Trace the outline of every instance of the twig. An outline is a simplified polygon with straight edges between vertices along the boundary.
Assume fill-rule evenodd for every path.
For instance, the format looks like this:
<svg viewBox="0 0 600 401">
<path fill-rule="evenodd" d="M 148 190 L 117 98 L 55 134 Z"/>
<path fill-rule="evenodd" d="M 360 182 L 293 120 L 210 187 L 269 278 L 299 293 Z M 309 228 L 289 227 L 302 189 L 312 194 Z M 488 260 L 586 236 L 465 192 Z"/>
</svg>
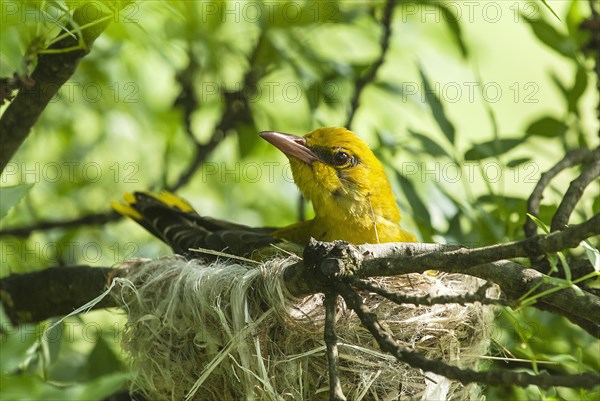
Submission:
<svg viewBox="0 0 600 401">
<path fill-rule="evenodd" d="M 409 350 L 402 347 L 381 327 L 375 314 L 370 311 L 361 298 L 348 284 L 336 283 L 335 288 L 344 299 L 347 304 L 357 315 L 362 323 L 373 336 L 382 350 L 395 356 L 399 361 L 407 363 L 412 367 L 442 375 L 447 378 L 459 381 L 464 384 L 476 382 L 491 385 L 504 386 L 508 383 L 522 387 L 530 385 L 536 385 L 542 388 L 546 388 L 558 386 L 576 388 L 594 388 L 600 381 L 600 375 L 592 373 L 587 373 L 572 375 L 551 375 L 545 372 L 535 375 L 523 372 L 517 372 L 505 370 L 478 371 L 460 368 L 441 361 L 428 359 L 419 352 Z"/>
<path fill-rule="evenodd" d="M 411 296 L 389 291 L 372 283 L 353 277 L 349 277 L 346 282 L 358 289 L 372 292 L 397 304 L 404 304 L 423 305 L 428 306 L 440 304 L 449 304 L 453 303 L 463 305 L 471 303 L 479 303 L 485 305 L 509 305 L 505 300 L 489 298 L 485 296 L 485 291 L 480 292 L 481 286 L 476 293 L 452 296 L 448 295 L 444 296 L 433 296 L 429 295 L 419 296 Z"/>
<path fill-rule="evenodd" d="M 74 73 L 81 59 L 90 52 L 93 43 L 112 20 L 103 13 L 89 13 L 84 11 L 85 7 L 78 7 L 73 13 L 72 19 L 75 26 L 88 26 L 88 28 L 80 31 L 69 25 L 71 35 L 66 35 L 63 29 L 57 36 L 65 36 L 51 45 L 49 48 L 56 51 L 39 54 L 37 65 L 28 81 L 31 85 L 29 89 L 19 91 L 0 119 L 0 169 L 0 174 L 27 137 L 31 129 L 47 106 L 62 86 Z"/>
<path fill-rule="evenodd" d="M 552 292 L 552 296 L 538 298 L 535 307 L 561 314 L 600 339 L 600 297 L 583 290 L 560 279 L 549 280 L 549 277 L 535 270 L 526 268 L 520 264 L 504 260 L 487 263 L 481 263 L 481 254 L 487 255 L 488 260 L 505 257 L 500 246 L 495 248 L 497 254 L 492 258 L 488 253 L 491 246 L 472 250 L 473 260 L 467 252 L 456 257 L 456 247 L 433 244 L 405 243 L 393 243 L 355 246 L 339 241 L 332 243 L 318 243 L 316 241 L 307 247 L 303 261 L 289 266 L 285 269 L 283 279 L 289 292 L 294 296 L 301 296 L 330 290 L 332 280 L 344 279 L 348 276 L 364 277 L 369 276 L 388 276 L 419 272 L 435 269 L 442 271 L 472 275 L 498 284 L 504 293 L 508 302 L 517 301 L 527 293 L 535 294 Z M 335 258 L 326 253 L 314 256 L 314 248 L 325 245 L 338 246 L 347 251 L 345 255 Z M 25 278 L 21 277 L 24 282 L 37 283 L 42 286 L 50 285 L 48 277 L 38 275 L 42 273 L 32 273 Z M 73 309 L 99 294 L 89 293 L 77 301 L 72 299 L 70 304 L 58 310 Z M 41 308 L 45 299 L 41 292 L 32 297 L 28 291 L 28 296 L 36 301 L 27 307 Z M 55 279 L 68 282 L 71 269 L 60 269 L 61 275 Z M 28 310 L 16 304 L 8 302 L 4 306 L 20 310 Z M 48 315 L 41 313 L 35 314 L 40 319 L 48 318 L 60 312 Z M 557 235 L 553 233 L 545 237 L 538 238 L 541 241 Z M 571 235 L 579 227 L 569 227 Z M 544 247 L 538 247 L 538 252 L 545 252 Z M 4 289 L 10 294 L 10 285 Z M 3 284 L 10 277 L 0 280 Z M 51 309 L 43 313 L 52 313 Z"/>
<path fill-rule="evenodd" d="M 283 278 L 289 291 L 294 297 L 321 292 L 330 287 L 331 280 L 355 274 L 359 277 L 398 275 L 434 269 L 447 272 L 469 274 L 498 284 L 506 295 L 509 301 L 516 300 L 536 288 L 539 293 L 557 290 L 556 284 L 565 282 L 557 279 L 549 281 L 547 276 L 516 263 L 502 260 L 531 254 L 536 255 L 577 246 L 581 240 L 600 233 L 600 214 L 585 222 L 545 236 L 537 236 L 522 241 L 473 249 L 459 248 L 437 244 L 407 243 L 393 243 L 355 246 L 339 241 L 332 243 L 311 243 L 305 250 L 304 261 L 286 267 Z M 549 296 L 538 299 L 535 307 L 560 313 L 592 334 L 600 338 L 600 298 L 573 285 L 565 287 Z M 86 302 L 99 293 L 86 293 L 84 298 L 71 298 L 67 306 L 46 309 L 42 304 L 47 299 L 42 291 L 27 290 L 25 301 L 36 300 L 24 307 L 13 301 L 3 303 L 8 308 L 13 308 L 18 311 L 32 309 L 30 315 L 15 313 L 10 314 L 24 322 L 51 317 Z M 39 282 L 41 287 L 50 286 L 49 277 L 43 275 L 45 271 L 24 276 L 16 275 L 32 285 Z M 338 259 L 332 258 L 328 253 L 320 254 L 314 250 L 325 244 L 345 250 Z M 59 269 L 55 280 L 68 283 L 72 269 Z M 0 280 L 4 293 L 10 293 L 14 275 Z M 93 274 L 87 281 L 95 281 Z M 41 308 L 41 312 L 33 313 Z"/>
<path fill-rule="evenodd" d="M 303 262 L 286 268 L 284 278 L 288 291 L 296 296 L 320 292 L 330 287 L 332 278 L 352 276 L 363 277 L 399 275 L 434 270 L 472 275 L 498 284 L 506 295 L 509 301 L 519 301 L 524 294 L 537 290 L 536 294 L 543 293 L 553 293 L 538 299 L 535 307 L 561 314 L 593 335 L 600 338 L 600 298 L 564 280 L 553 279 L 535 270 L 505 259 L 544 254 L 578 246 L 582 240 L 600 233 L 600 213 L 586 222 L 546 236 L 537 236 L 521 241 L 472 249 L 434 244 L 392 243 L 355 246 L 339 241 L 331 243 L 311 242 L 304 252 Z"/>
<path fill-rule="evenodd" d="M 541 200 L 543 197 L 543 193 L 546 188 L 554 177 L 567 168 L 580 164 L 590 157 L 591 157 L 591 151 L 587 149 L 576 149 L 568 152 L 561 161 L 560 161 L 549 170 L 541 175 L 540 179 L 536 185 L 527 202 L 527 213 L 538 217 Z M 534 221 L 527 217 L 524 227 L 525 236 L 529 238 L 535 235 L 537 231 L 537 226 Z"/>
<path fill-rule="evenodd" d="M 359 248 L 363 254 L 363 260 L 360 269 L 360 277 L 381 276 L 386 276 L 411 272 L 423 271 L 422 267 L 432 270 L 470 274 L 470 269 L 475 266 L 496 261 L 534 255 L 541 255 L 579 246 L 581 241 L 592 236 L 600 234 L 600 213 L 585 222 L 578 225 L 573 225 L 561 231 L 553 232 L 547 235 L 539 235 L 524 240 L 470 249 L 466 248 L 447 247 L 444 251 L 438 252 L 445 247 L 438 244 L 424 244 L 394 243 L 371 245 L 367 244 Z M 305 253 L 312 251 L 309 246 L 305 251 L 304 260 L 311 257 Z M 422 250 L 420 254 L 413 254 L 417 250 Z"/>
<path fill-rule="evenodd" d="M 30 236 L 34 231 L 61 228 L 67 228 L 78 227 L 88 225 L 99 225 L 118 220 L 123 217 L 113 211 L 108 211 L 106 212 L 89 214 L 70 220 L 48 221 L 41 221 L 31 225 L 19 227 L 7 228 L 0 230 L 0 237 L 5 236 L 12 236 L 26 238 Z"/>
<path fill-rule="evenodd" d="M 195 142 L 196 152 L 194 159 L 174 183 L 164 188 L 169 191 L 174 191 L 187 184 L 201 165 L 227 134 L 240 122 L 251 121 L 251 117 L 247 105 L 240 105 L 243 93 L 243 88 L 241 91 L 226 95 L 226 110 L 208 142 L 203 144 Z M 43 221 L 28 226 L 0 229 L 0 236 L 6 236 L 29 237 L 33 231 L 61 228 L 71 228 L 86 225 L 97 225 L 119 220 L 121 216 L 112 211 L 94 213 L 70 220 L 50 221 Z M 264 31 L 260 35 L 254 50 L 250 58 L 250 68 L 244 77 L 244 87 L 260 80 L 260 73 L 253 68 L 260 47 L 264 39 Z M 193 103 L 189 98 L 191 89 L 182 84 L 182 92 L 188 100 L 184 109 L 184 124 L 189 137 L 195 140 L 191 128 L 191 114 L 194 110 Z"/>
<path fill-rule="evenodd" d="M 324 338 L 327 350 L 327 355 L 329 371 L 329 399 L 332 401 L 346 401 L 346 397 L 344 396 L 340 380 L 338 368 L 339 361 L 337 345 L 337 335 L 335 330 L 336 310 L 338 295 L 332 292 L 327 292 L 325 295 L 325 317 Z"/>
<path fill-rule="evenodd" d="M 350 104 L 349 114 L 344 127 L 350 128 L 352 124 L 355 114 L 358 109 L 360 101 L 360 97 L 365 87 L 374 80 L 379 69 L 383 64 L 389 47 L 392 30 L 391 26 L 392 18 L 396 2 L 396 0 L 386 0 L 381 23 L 383 29 L 383 33 L 381 37 L 380 44 L 381 51 L 379 57 L 362 77 L 358 78 L 355 84 L 355 89 Z"/>
<path fill-rule="evenodd" d="M 591 159 L 585 167 L 583 171 L 576 179 L 572 181 L 559 206 L 552 220 L 551 226 L 551 230 L 554 231 L 562 229 L 566 226 L 572 213 L 583 194 L 586 187 L 592 182 L 600 176 L 600 146 L 593 151 Z"/>
<path fill-rule="evenodd" d="M 259 51 L 265 39 L 266 31 L 263 29 L 259 35 L 257 42 L 249 59 L 249 68 L 244 77 L 242 88 L 238 91 L 224 94 L 225 100 L 225 110 L 207 143 L 200 143 L 196 141 L 191 128 L 191 111 L 188 106 L 185 110 L 186 120 L 186 131 L 195 144 L 195 149 L 196 153 L 193 160 L 183 173 L 179 177 L 176 182 L 166 188 L 168 191 L 175 191 L 188 183 L 198 169 L 212 152 L 225 137 L 230 132 L 240 123 L 247 123 L 252 121 L 252 117 L 245 96 L 245 90 L 248 86 L 257 83 L 263 73 L 255 66 Z M 186 92 L 193 91 L 193 87 Z"/>
</svg>

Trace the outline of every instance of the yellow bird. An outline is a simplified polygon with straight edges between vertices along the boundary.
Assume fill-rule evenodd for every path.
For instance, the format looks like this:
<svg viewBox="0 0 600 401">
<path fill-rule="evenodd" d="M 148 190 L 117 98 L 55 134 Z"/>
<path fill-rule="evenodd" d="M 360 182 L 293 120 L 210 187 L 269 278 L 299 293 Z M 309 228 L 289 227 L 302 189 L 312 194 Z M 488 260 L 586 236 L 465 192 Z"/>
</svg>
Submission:
<svg viewBox="0 0 600 401">
<path fill-rule="evenodd" d="M 281 228 L 264 227 L 254 228 L 201 216 L 184 200 L 170 193 L 156 195 L 140 192 L 125 195 L 126 204 L 113 203 L 113 208 L 121 214 L 130 217 L 171 246 L 176 253 L 189 254 L 189 248 L 205 248 L 237 255 L 249 255 L 255 250 L 272 244 L 289 242 L 303 246 L 307 244 L 311 237 L 323 241 L 344 240 L 354 244 L 392 242 L 416 242 L 415 236 L 400 227 L 401 215 L 383 166 L 363 140 L 345 128 L 319 128 L 302 137 L 274 131 L 263 131 L 259 135 L 283 152 L 289 159 L 294 181 L 304 196 L 312 202 L 315 213 L 314 219 Z"/>
</svg>

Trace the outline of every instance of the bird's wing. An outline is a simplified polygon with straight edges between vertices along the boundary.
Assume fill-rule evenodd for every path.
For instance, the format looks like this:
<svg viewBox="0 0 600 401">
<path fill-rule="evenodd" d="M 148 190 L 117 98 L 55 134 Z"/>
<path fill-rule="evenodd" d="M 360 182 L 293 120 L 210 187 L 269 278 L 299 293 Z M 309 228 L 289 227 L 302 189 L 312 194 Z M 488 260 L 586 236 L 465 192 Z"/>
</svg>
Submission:
<svg viewBox="0 0 600 401">
<path fill-rule="evenodd" d="M 118 212 L 133 219 L 155 236 L 163 241 L 171 247 L 175 253 L 190 256 L 198 257 L 198 253 L 189 251 L 191 249 L 202 248 L 240 256 L 249 256 L 256 250 L 282 241 L 272 236 L 273 228 L 256 228 L 207 217 L 200 216 L 187 202 L 173 194 L 164 192 L 159 195 L 142 192 L 134 192 L 125 195 L 126 204 L 120 203 L 113 203 L 113 208 Z"/>
</svg>

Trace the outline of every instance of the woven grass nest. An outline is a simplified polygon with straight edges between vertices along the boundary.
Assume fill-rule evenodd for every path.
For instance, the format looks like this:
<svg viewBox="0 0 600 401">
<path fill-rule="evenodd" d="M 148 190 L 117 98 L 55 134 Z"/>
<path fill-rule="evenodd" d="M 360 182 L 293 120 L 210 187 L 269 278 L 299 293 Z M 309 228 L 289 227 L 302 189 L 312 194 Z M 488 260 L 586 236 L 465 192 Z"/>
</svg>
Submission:
<svg viewBox="0 0 600 401">
<path fill-rule="evenodd" d="M 290 297 L 282 280 L 283 271 L 294 259 L 272 259 L 259 265 L 224 262 L 207 263 L 199 260 L 187 261 L 174 256 L 136 263 L 123 282 L 119 296 L 128 312 L 128 320 L 123 338 L 123 346 L 128 355 L 133 374 L 132 387 L 152 400 L 328 400 L 328 372 L 323 331 L 325 314 L 322 294 L 317 294 L 300 299 Z M 483 400 L 479 386 L 472 384 L 466 386 L 431 373 L 412 368 L 380 350 L 375 341 L 353 312 L 340 299 L 337 310 L 337 330 L 341 380 L 347 400 Z M 463 367 L 477 368 L 488 347 L 492 315 L 490 307 L 474 304 L 464 306 L 455 304 L 427 306 L 397 305 L 376 295 L 362 292 L 366 304 L 378 315 L 380 323 L 404 346 L 423 352 L 429 358 L 439 359 Z M 408 295 L 457 295 L 471 292 L 481 284 L 480 280 L 459 274 L 411 274 L 400 276 L 372 279 L 380 286 Z"/>
</svg>

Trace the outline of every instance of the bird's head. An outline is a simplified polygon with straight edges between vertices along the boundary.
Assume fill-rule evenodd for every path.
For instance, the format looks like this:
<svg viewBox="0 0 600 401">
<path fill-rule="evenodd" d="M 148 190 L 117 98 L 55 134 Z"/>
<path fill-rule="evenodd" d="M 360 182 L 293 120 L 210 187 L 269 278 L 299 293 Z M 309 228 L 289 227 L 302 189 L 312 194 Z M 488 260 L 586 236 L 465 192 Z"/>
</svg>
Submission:
<svg viewBox="0 0 600 401">
<path fill-rule="evenodd" d="M 400 219 L 400 213 L 392 192 L 391 186 L 382 165 L 364 141 L 346 128 L 319 128 L 301 137 L 295 135 L 271 131 L 263 131 L 259 135 L 280 150 L 289 158 L 294 181 L 304 195 L 312 201 L 316 216 L 339 216 L 341 221 L 369 216 L 375 216 L 397 223 Z"/>
</svg>

